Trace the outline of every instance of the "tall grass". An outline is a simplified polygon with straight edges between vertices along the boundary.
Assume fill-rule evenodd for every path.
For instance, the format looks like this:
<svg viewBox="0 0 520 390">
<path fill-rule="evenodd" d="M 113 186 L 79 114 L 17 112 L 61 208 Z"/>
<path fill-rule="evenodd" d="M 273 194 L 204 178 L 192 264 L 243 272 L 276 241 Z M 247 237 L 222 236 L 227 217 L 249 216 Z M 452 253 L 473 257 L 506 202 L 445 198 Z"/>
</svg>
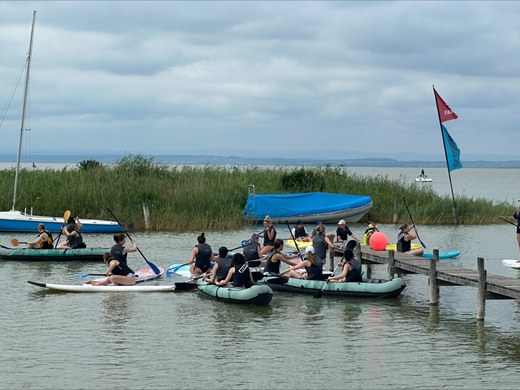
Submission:
<svg viewBox="0 0 520 390">
<path fill-rule="evenodd" d="M 93 161 L 83 161 L 77 167 L 58 170 L 49 169 L 38 171 L 22 170 L 18 188 L 17 209 L 21 210 L 33 208 L 33 214 L 61 216 L 66 209 L 83 218 L 112 219 L 106 208 L 110 208 L 122 221 L 131 222 L 136 230 L 144 230 L 143 204 L 147 204 L 150 210 L 152 231 L 222 230 L 240 227 L 249 222 L 243 220 L 242 211 L 247 198 L 248 186 L 254 183 L 257 193 L 285 193 L 318 191 L 366 195 L 372 196 L 374 206 L 365 218 L 382 223 L 392 223 L 394 218 L 395 204 L 399 205 L 400 220 L 409 220 L 401 198 L 405 197 L 416 224 L 453 224 L 451 197 L 437 195 L 432 190 L 421 188 L 402 179 L 390 180 L 386 176 L 368 177 L 350 174 L 343 167 L 285 168 L 204 166 L 200 167 L 180 166 L 170 167 L 157 162 L 152 158 L 129 155 L 112 165 L 103 165 Z M 459 222 L 463 224 L 497 223 L 499 215 L 511 214 L 511 205 L 504 203 L 494 204 L 491 200 L 457 197 Z M 11 169 L 0 171 L 0 210 L 10 210 L 12 201 L 12 191 L 15 172 Z"/>
</svg>

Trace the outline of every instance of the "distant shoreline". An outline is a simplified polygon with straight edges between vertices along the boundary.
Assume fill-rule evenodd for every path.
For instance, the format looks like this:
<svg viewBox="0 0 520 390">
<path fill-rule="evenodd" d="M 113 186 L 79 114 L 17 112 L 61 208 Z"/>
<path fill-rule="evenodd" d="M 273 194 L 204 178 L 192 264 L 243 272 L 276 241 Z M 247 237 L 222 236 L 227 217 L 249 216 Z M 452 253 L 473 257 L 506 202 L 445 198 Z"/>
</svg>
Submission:
<svg viewBox="0 0 520 390">
<path fill-rule="evenodd" d="M 323 165 L 354 167 L 392 167 L 445 168 L 447 164 L 443 161 L 404 161 L 387 158 L 330 159 L 305 159 L 283 158 L 252 158 L 233 156 L 191 155 L 156 155 L 142 154 L 146 157 L 151 157 L 157 162 L 172 165 L 220 165 L 241 166 L 245 165 L 262 166 L 325 166 Z M 75 165 L 84 160 L 95 160 L 105 164 L 114 163 L 126 155 L 105 154 L 93 155 L 70 154 L 72 155 L 34 155 L 26 157 L 22 162 L 25 166 L 29 164 L 52 164 Z M 464 168 L 501 168 L 508 169 L 520 168 L 520 160 L 496 161 L 483 161 L 462 161 Z M 10 154 L 0 154 L 0 164 L 7 167 L 16 165 L 16 155 Z"/>
</svg>

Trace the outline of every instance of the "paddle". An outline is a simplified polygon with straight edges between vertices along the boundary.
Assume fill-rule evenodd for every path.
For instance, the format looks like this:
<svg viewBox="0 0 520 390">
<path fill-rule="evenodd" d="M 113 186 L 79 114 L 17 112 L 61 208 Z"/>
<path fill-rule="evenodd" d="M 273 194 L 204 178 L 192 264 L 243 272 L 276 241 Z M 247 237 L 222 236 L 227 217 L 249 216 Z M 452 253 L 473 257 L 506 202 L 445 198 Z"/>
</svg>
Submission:
<svg viewBox="0 0 520 390">
<path fill-rule="evenodd" d="M 71 215 L 71 211 L 70 210 L 66 210 L 63 217 L 64 222 L 61 229 L 57 239 L 54 247 L 56 248 L 58 244 L 64 227 L 66 226 L 67 222 Z"/>
<path fill-rule="evenodd" d="M 302 261 L 304 260 L 303 256 L 299 248 L 296 240 L 294 236 L 291 228 L 287 220 L 285 221 L 288 228 L 293 241 L 299 254 Z"/>
<path fill-rule="evenodd" d="M 313 296 L 313 298 L 321 298 L 323 294 L 324 289 L 325 289 L 330 281 L 330 279 L 326 281 L 326 282 L 322 289 L 317 291 Z M 341 260 L 340 260 L 332 273 L 332 277 L 336 271 L 341 264 L 344 258 L 344 255 Z"/>
<path fill-rule="evenodd" d="M 502 220 L 516 227 L 517 225 L 517 224 L 512 222 L 506 218 L 504 217 L 498 217 Z"/>
<path fill-rule="evenodd" d="M 18 246 L 20 244 L 27 244 L 27 242 L 21 241 L 17 240 L 19 239 L 14 238 L 12 239 L 11 240 L 11 244 L 14 246 Z"/>
<path fill-rule="evenodd" d="M 147 259 L 140 249 L 141 248 L 137 247 L 138 252 L 140 253 L 143 258 L 155 274 L 158 275 L 161 273 L 158 267 Z M 111 214 L 122 230 L 128 237 L 132 242 L 133 242 L 132 238 L 126 230 L 121 224 L 109 207 L 108 210 L 110 214 Z"/>
<path fill-rule="evenodd" d="M 107 276 L 106 274 L 98 273 L 85 273 L 81 274 L 77 274 L 70 276 L 75 279 L 80 279 L 92 276 Z"/>
<path fill-rule="evenodd" d="M 420 243 L 425 249 L 427 248 L 426 246 L 420 238 L 415 224 L 405 199 L 403 196 L 403 201 L 407 210 L 409 216 L 416 233 L 417 238 Z"/>
<path fill-rule="evenodd" d="M 189 263 L 183 263 L 185 264 L 181 264 L 167 270 L 166 273 L 168 275 L 172 275 L 176 273 L 179 269 L 187 265 L 189 265 Z"/>
</svg>

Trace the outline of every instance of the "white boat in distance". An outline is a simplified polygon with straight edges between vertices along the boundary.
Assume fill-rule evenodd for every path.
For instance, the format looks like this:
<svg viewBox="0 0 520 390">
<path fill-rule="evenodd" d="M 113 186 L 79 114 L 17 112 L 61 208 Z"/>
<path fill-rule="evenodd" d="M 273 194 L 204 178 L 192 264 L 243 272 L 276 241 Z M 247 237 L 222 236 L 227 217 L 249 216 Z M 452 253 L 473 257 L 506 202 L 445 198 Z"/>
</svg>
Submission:
<svg viewBox="0 0 520 390">
<path fill-rule="evenodd" d="M 36 11 L 34 11 L 31 32 L 29 50 L 26 62 L 26 70 L 23 101 L 20 134 L 13 195 L 13 202 L 11 210 L 0 212 L 0 231 L 11 232 L 37 232 L 37 227 L 39 223 L 43 223 L 47 230 L 56 232 L 60 230 L 65 222 L 62 217 L 35 216 L 16 210 L 16 200 L 18 185 L 18 180 L 20 169 L 20 163 L 23 134 L 25 130 L 25 118 L 29 83 L 30 67 Z M 82 233 L 94 233 L 121 232 L 121 229 L 117 222 L 101 220 L 82 219 Z"/>
<path fill-rule="evenodd" d="M 417 176 L 415 179 L 416 182 L 431 182 L 433 181 L 432 178 L 428 177 L 425 177 Z"/>
</svg>

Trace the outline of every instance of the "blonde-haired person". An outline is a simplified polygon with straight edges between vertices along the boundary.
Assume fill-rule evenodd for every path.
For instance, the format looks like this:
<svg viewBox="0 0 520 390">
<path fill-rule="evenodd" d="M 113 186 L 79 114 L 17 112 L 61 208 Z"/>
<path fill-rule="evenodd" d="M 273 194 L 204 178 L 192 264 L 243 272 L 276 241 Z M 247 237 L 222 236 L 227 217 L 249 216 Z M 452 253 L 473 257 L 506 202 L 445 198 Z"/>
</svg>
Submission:
<svg viewBox="0 0 520 390">
<path fill-rule="evenodd" d="M 306 256 L 303 261 L 296 265 L 291 267 L 280 274 L 282 276 L 287 276 L 291 278 L 303 279 L 312 280 L 324 280 L 323 270 L 321 265 L 318 264 L 318 260 L 315 255 L 313 246 L 308 246 L 306 249 Z M 305 272 L 298 271 L 304 268 Z"/>
<path fill-rule="evenodd" d="M 424 248 L 411 249 L 411 241 L 416 238 L 417 238 L 417 234 L 410 231 L 415 230 L 415 226 L 413 225 L 409 226 L 406 222 L 399 227 L 399 232 L 397 238 L 397 246 L 399 249 L 399 244 L 401 244 L 401 252 L 407 254 L 411 255 L 420 256 L 424 253 Z"/>
<path fill-rule="evenodd" d="M 262 234 L 264 239 L 263 243 L 260 247 L 260 257 L 269 253 L 274 249 L 276 237 L 276 230 L 272 224 L 270 216 L 266 215 L 263 220 L 264 231 Z"/>
</svg>

